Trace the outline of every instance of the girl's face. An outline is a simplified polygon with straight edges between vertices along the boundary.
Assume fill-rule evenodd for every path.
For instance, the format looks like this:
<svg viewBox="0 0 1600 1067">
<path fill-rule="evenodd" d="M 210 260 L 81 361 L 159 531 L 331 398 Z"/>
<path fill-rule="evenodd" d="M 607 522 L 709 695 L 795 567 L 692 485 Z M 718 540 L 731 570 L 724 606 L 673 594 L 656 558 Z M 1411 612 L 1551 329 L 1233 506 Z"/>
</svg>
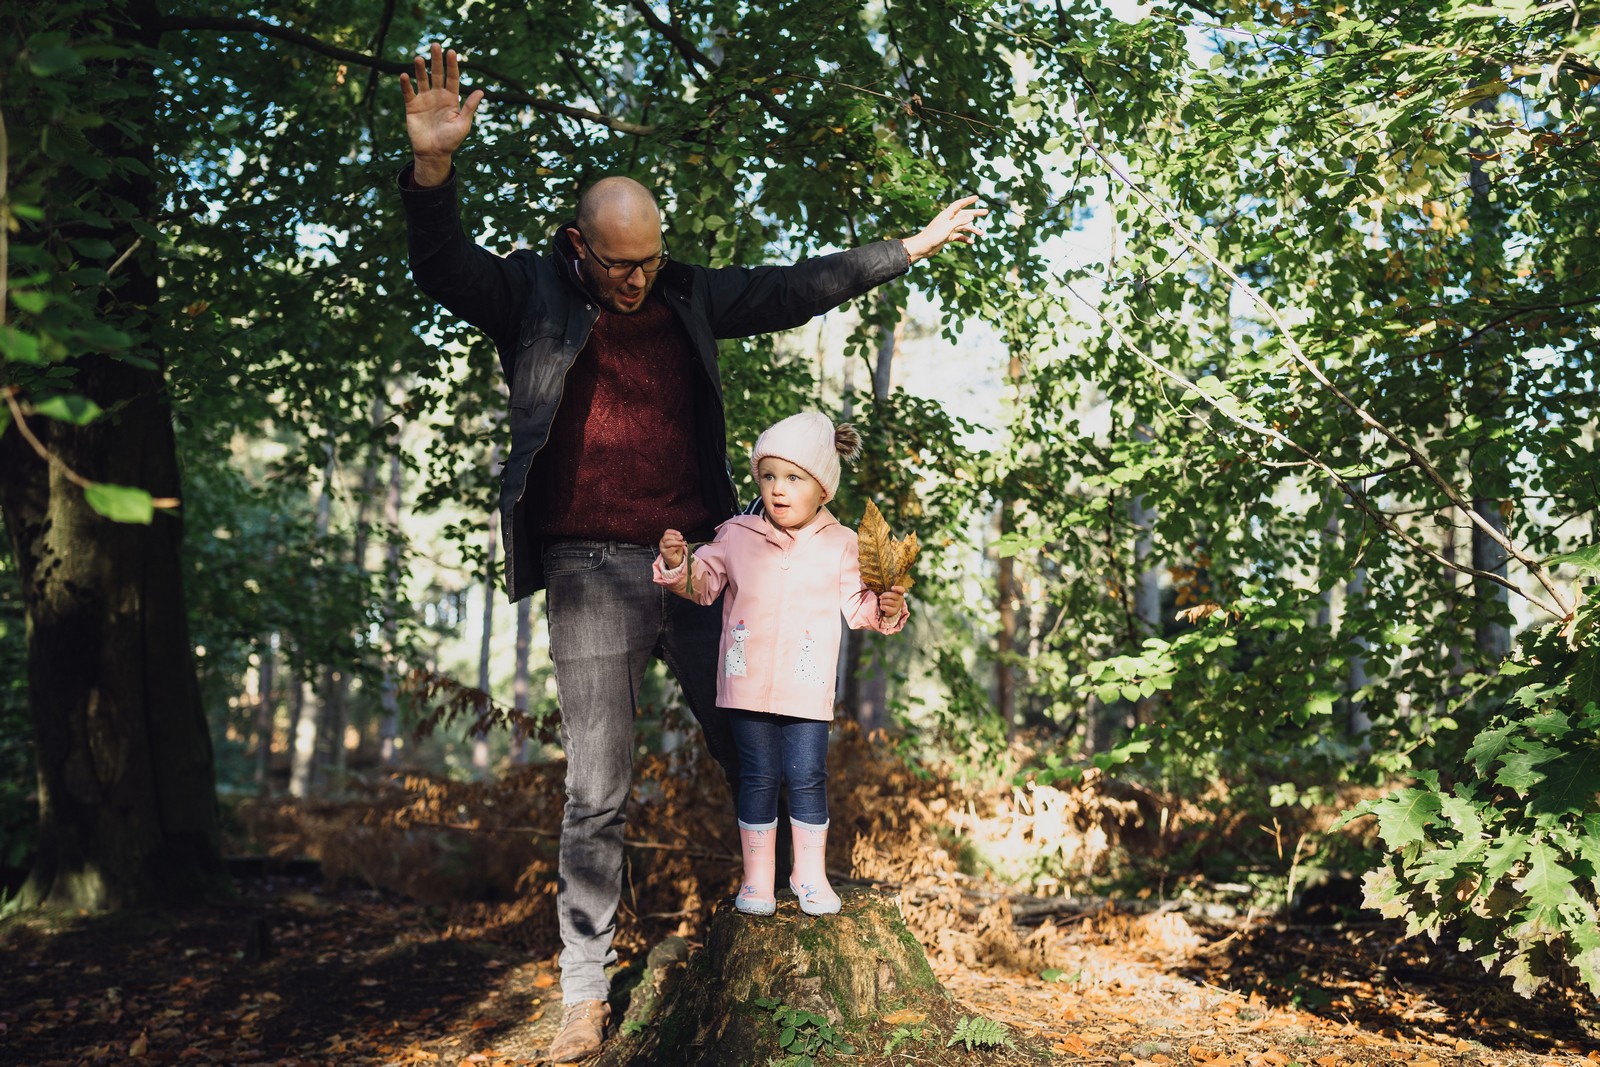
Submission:
<svg viewBox="0 0 1600 1067">
<path fill-rule="evenodd" d="M 775 526 L 789 530 L 801 528 L 816 518 L 824 501 L 824 490 L 816 479 L 800 467 L 779 458 L 769 456 L 761 458 L 757 470 L 757 479 L 767 517 Z"/>
</svg>

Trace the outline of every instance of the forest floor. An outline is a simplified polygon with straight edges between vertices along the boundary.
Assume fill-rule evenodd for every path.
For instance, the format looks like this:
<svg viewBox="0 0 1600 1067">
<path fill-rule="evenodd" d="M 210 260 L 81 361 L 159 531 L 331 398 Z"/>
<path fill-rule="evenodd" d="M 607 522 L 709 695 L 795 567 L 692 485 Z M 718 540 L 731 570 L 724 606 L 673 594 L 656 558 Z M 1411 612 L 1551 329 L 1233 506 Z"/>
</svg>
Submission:
<svg viewBox="0 0 1600 1067">
<path fill-rule="evenodd" d="M 553 820 L 559 819 L 559 773 L 534 771 L 494 787 L 465 787 L 420 776 L 335 806 L 260 804 L 239 818 L 231 846 L 279 856 L 312 856 L 316 864 L 241 866 L 235 903 L 188 914 L 14 917 L 0 927 L 0 1063 L 57 1067 L 116 1064 L 521 1065 L 540 1064 L 561 1013 L 553 913 Z M 867 747 L 846 748 L 839 761 L 837 866 L 891 889 L 944 986 L 967 1012 L 1006 1024 L 1057 1063 L 1171 1067 L 1535 1067 L 1600 1063 L 1600 1017 L 1590 994 L 1550 986 L 1526 1000 L 1465 957 L 1349 910 L 1323 925 L 1159 904 L 1032 898 L 958 871 L 944 849 L 952 806 L 965 801 L 974 821 L 984 813 L 945 780 L 901 776 Z M 673 782 L 707 779 L 644 766 L 617 943 L 625 972 L 665 935 L 695 940 L 737 874 L 732 842 L 708 842 L 696 795 L 674 793 Z M 949 1035 L 926 1032 L 898 1045 L 820 1061 L 892 1067 L 922 1063 Z M 1061 848 L 1033 823 L 1029 843 Z"/>
<path fill-rule="evenodd" d="M 243 881 L 237 905 L 183 916 L 11 923 L 0 946 L 0 1062 L 41 1067 L 122 1064 L 530 1065 L 540 1063 L 562 1009 L 554 959 L 452 923 L 447 911 L 365 888 L 329 890 L 289 878 Z M 1600 1063 L 1600 1046 L 1579 1029 L 1576 1001 L 1555 996 L 1525 1001 L 1466 961 L 1445 959 L 1383 927 L 1296 927 L 1273 923 L 1183 924 L 1177 944 L 1161 937 L 1152 924 L 1123 921 L 1106 910 L 1079 923 L 1047 981 L 1037 973 L 936 962 L 936 973 L 966 1011 L 1002 1022 L 1041 1041 L 1063 1063 L 1253 1067 L 1372 1065 L 1451 1067 Z M 917 1064 L 918 1044 L 910 1041 L 886 1056 L 876 1049 L 840 1063 Z"/>
</svg>

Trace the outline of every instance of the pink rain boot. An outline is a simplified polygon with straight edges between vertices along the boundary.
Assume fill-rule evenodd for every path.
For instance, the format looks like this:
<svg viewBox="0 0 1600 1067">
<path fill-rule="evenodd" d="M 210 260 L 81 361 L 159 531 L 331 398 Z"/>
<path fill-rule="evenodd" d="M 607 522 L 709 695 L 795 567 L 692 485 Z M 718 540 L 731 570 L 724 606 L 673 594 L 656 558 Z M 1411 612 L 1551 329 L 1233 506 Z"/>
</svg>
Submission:
<svg viewBox="0 0 1600 1067">
<path fill-rule="evenodd" d="M 750 915 L 769 916 L 774 914 L 776 905 L 774 885 L 776 854 L 776 820 L 763 827 L 750 827 L 741 821 L 739 827 L 744 869 L 743 882 L 734 902 L 736 910 Z"/>
<path fill-rule="evenodd" d="M 788 884 L 797 897 L 801 910 L 808 915 L 821 915 L 837 913 L 841 906 L 841 901 L 828 882 L 825 869 L 825 857 L 828 823 L 817 825 L 800 822 L 790 818 L 793 837 L 793 870 Z"/>
</svg>

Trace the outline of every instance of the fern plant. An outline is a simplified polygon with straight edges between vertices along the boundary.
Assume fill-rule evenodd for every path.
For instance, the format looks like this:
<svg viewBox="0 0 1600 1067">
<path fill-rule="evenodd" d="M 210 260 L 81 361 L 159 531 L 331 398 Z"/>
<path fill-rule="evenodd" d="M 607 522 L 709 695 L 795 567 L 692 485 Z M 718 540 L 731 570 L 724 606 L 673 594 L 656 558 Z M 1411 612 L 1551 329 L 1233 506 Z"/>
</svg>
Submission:
<svg viewBox="0 0 1600 1067">
<path fill-rule="evenodd" d="M 910 1042 L 919 1042 L 924 1040 L 927 1031 L 933 1028 L 920 1024 L 905 1024 L 897 1027 L 889 1036 L 885 1043 L 884 1054 L 888 1055 L 892 1053 L 903 1044 Z"/>
<path fill-rule="evenodd" d="M 977 1048 L 1012 1047 L 1013 1043 L 1008 1028 L 1002 1023 L 981 1016 L 969 1017 L 961 1017 L 946 1047 L 952 1047 L 958 1043 L 963 1045 L 966 1051 L 970 1052 Z"/>
</svg>

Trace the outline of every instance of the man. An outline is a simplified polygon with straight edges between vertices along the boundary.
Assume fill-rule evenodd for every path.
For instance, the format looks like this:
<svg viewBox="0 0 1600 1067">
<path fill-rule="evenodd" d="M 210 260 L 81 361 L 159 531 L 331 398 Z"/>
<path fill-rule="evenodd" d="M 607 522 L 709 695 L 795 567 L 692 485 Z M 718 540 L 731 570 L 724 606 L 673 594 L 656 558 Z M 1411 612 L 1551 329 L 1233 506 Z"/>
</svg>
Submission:
<svg viewBox="0 0 1600 1067">
<path fill-rule="evenodd" d="M 433 44 L 430 63 L 416 57 L 413 77 L 400 76 L 414 161 L 398 178 L 407 213 L 413 277 L 425 293 L 494 339 L 510 389 L 511 452 L 503 468 L 501 505 L 508 588 L 513 601 L 544 587 L 568 768 L 559 860 L 558 902 L 564 1018 L 550 1056 L 557 1063 L 581 1060 L 599 1049 L 609 1016 L 607 977 L 621 881 L 625 806 L 631 786 L 635 697 L 651 655 L 661 656 L 673 673 L 731 787 L 737 784 L 737 756 L 727 718 L 714 704 L 720 608 L 697 606 L 653 584 L 650 566 L 660 532 L 670 528 L 702 541 L 738 507 L 726 454 L 724 411 L 715 340 L 792 328 L 891 279 L 953 240 L 970 243 L 977 232 L 972 197 L 952 204 L 919 234 L 783 267 L 709 269 L 672 262 L 662 242 L 660 215 L 650 191 L 628 178 L 604 178 L 581 195 L 575 222 L 559 230 L 547 255 L 520 250 L 502 258 L 471 243 L 460 228 L 452 156 L 468 134 L 482 91 L 460 103 L 458 57 Z"/>
</svg>

